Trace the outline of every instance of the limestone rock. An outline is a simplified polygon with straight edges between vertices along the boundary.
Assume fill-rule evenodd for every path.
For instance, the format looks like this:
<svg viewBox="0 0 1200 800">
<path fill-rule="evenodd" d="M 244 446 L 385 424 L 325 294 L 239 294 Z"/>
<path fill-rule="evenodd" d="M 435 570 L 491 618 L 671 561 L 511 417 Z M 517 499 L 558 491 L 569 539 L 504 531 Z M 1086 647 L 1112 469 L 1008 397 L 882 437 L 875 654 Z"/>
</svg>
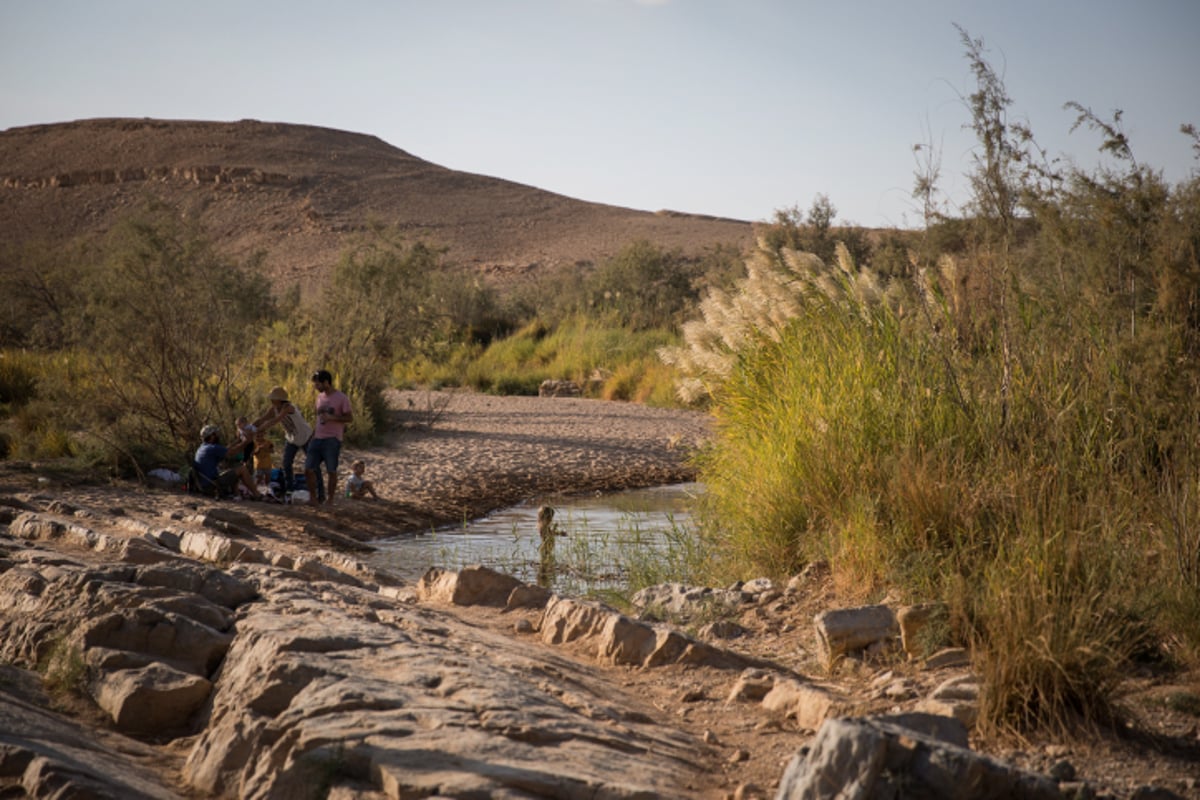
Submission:
<svg viewBox="0 0 1200 800">
<path fill-rule="evenodd" d="M 521 584 L 511 591 L 505 605 L 507 610 L 522 608 L 544 608 L 553 594 L 547 589 L 536 585 Z"/>
<path fill-rule="evenodd" d="M 259 601 L 246 607 L 216 683 L 210 712 L 185 764 L 184 779 L 199 793 L 251 797 L 298 797 L 313 784 L 315 775 L 333 776 L 331 788 L 366 785 L 391 797 L 446 796 L 669 796 L 693 774 L 695 741 L 631 717 L 609 703 L 614 688 L 559 662 L 555 670 L 572 670 L 551 684 L 543 680 L 545 658 L 522 642 L 461 624 L 435 607 L 406 605 L 376 595 L 369 605 L 362 590 L 330 583 L 319 599 L 306 590 L 307 584 L 281 574 L 269 579 L 264 572 Z"/>
<path fill-rule="evenodd" d="M 916 705 L 917 711 L 954 717 L 967 727 L 973 727 L 978 718 L 980 702 L 979 698 L 980 690 L 978 679 L 971 675 L 957 675 L 944 681 Z"/>
<path fill-rule="evenodd" d="M 831 719 L 822 724 L 807 753 L 793 757 L 785 772 L 775 800 L 820 800 L 824 798 L 855 800 L 882 797 L 912 796 L 938 800 L 1061 800 L 1057 784 L 1045 776 L 1024 772 L 925 731 L 917 731 L 911 719 L 878 717 L 850 719 Z M 965 731 L 953 736 L 965 742 Z"/>
<path fill-rule="evenodd" d="M 543 641 L 548 644 L 561 644 L 597 634 L 611 615 L 618 613 L 615 609 L 600 603 L 554 596 L 544 609 L 539 627 Z"/>
<path fill-rule="evenodd" d="M 742 584 L 738 590 L 745 594 L 756 596 L 773 593 L 778 591 L 773 581 L 768 578 L 763 577 L 761 578 L 753 579 Z"/>
<path fill-rule="evenodd" d="M 312 522 L 307 522 L 304 527 L 305 533 L 315 538 L 323 540 L 355 552 L 374 552 L 374 546 Z"/>
<path fill-rule="evenodd" d="M 211 527 L 221 527 L 216 523 L 224 523 L 236 525 L 243 528 L 250 528 L 254 527 L 253 519 L 248 514 L 225 505 L 214 505 L 204 510 L 199 516 L 201 523 Z"/>
<path fill-rule="evenodd" d="M 887 640 L 899 634 L 895 615 L 889 607 L 881 605 L 852 608 L 827 610 L 816 615 L 815 622 L 818 638 L 826 663 L 831 664 L 839 657 L 861 651 L 879 642 Z"/>
<path fill-rule="evenodd" d="M 707 587 L 696 587 L 678 583 L 666 583 L 644 588 L 635 593 L 631 599 L 632 605 L 646 616 L 657 616 L 664 614 L 685 619 L 722 610 L 734 611 L 750 597 L 738 588 L 720 590 Z"/>
<path fill-rule="evenodd" d="M 223 571 L 189 561 L 182 564 L 173 563 L 140 568 L 132 576 L 132 581 L 142 586 L 167 588 L 182 593 L 194 593 L 219 606 L 233 610 L 257 597 L 258 592 L 254 584 Z"/>
<path fill-rule="evenodd" d="M 192 715 L 208 697 L 211 690 L 211 683 L 203 677 L 182 672 L 157 662 L 139 669 L 127 669 L 102 674 L 93 685 L 92 692 L 97 704 L 108 713 L 120 730 L 143 734 L 161 734 L 182 729 Z"/>
<path fill-rule="evenodd" d="M 566 380 L 545 379 L 539 386 L 538 397 L 580 397 L 582 393 L 580 385 L 576 381 Z"/>
<path fill-rule="evenodd" d="M 736 681 L 727 698 L 726 703 L 728 704 L 739 701 L 748 701 L 757 702 L 762 700 L 773 688 L 775 684 L 775 675 L 761 669 L 751 668 L 744 671 Z"/>
<path fill-rule="evenodd" d="M 679 662 L 693 644 L 686 636 L 669 628 L 652 626 L 619 614 L 610 614 L 600 631 L 597 653 L 601 659 L 610 663 L 650 667 Z"/>
<path fill-rule="evenodd" d="M 254 526 L 252 518 L 247 514 L 222 505 L 214 505 L 193 516 L 189 521 L 230 535 L 248 537 Z"/>
<path fill-rule="evenodd" d="M 225 564 L 239 561 L 244 562 L 258 563 L 264 560 L 260 551 L 222 535 L 214 534 L 203 531 L 189 531 L 180 538 L 179 550 L 182 554 L 205 561 Z"/>
<path fill-rule="evenodd" d="M 965 648 L 945 648 L 929 656 L 923 663 L 923 667 L 930 670 L 954 667 L 965 667 L 970 665 L 970 656 Z"/>
<path fill-rule="evenodd" d="M 229 646 L 233 636 L 215 629 L 182 613 L 168 611 L 148 604 L 139 608 L 115 610 L 81 625 L 79 637 L 83 648 L 99 647 L 148 654 L 177 668 L 196 675 L 207 675 L 216 668 Z"/>
<path fill-rule="evenodd" d="M 747 629 L 737 623 L 730 620 L 718 620 L 707 624 L 700 629 L 699 636 L 703 639 L 734 639 L 742 636 L 747 633 Z"/>
<path fill-rule="evenodd" d="M 180 564 L 185 562 L 177 554 L 153 541 L 140 538 L 133 538 L 122 541 L 119 547 L 119 560 L 126 563 L 145 565 L 161 563 L 173 563 Z"/>
<path fill-rule="evenodd" d="M 903 649 L 912 658 L 920 658 L 928 654 L 929 649 L 925 640 L 931 638 L 924 633 L 929 629 L 930 623 L 946 616 L 946 606 L 940 603 L 924 603 L 900 608 L 896 613 Z"/>
<path fill-rule="evenodd" d="M 791 678 L 776 680 L 770 691 L 763 697 L 761 705 L 766 710 L 779 713 L 794 719 L 800 728 L 808 730 L 816 730 L 825 720 L 836 714 L 844 713 L 850 708 L 850 700 L 833 688 Z"/>
<path fill-rule="evenodd" d="M 488 568 L 476 565 L 466 567 L 457 572 L 432 567 L 423 575 L 417 585 L 418 595 L 423 601 L 459 605 L 474 605 L 505 606 L 511 593 L 520 585 L 520 580 Z"/>
<path fill-rule="evenodd" d="M 740 669 L 751 665 L 753 661 L 733 652 L 714 647 L 671 628 L 630 618 L 603 604 L 554 596 L 544 609 L 540 625 L 542 640 L 548 644 L 560 644 L 588 638 L 594 640 L 596 657 L 608 663 L 653 667 L 676 663 L 700 664 L 725 669 Z"/>
<path fill-rule="evenodd" d="M 236 583 L 214 576 L 211 571 L 196 566 L 169 580 L 162 565 L 147 567 L 92 567 L 31 549 L 19 552 L 20 563 L 0 573 L 0 660 L 34 665 L 45 659 L 53 647 L 102 648 L 145 654 L 189 673 L 205 676 L 218 664 L 230 642 L 231 611 L 201 596 L 172 589 L 171 583 L 204 586 L 218 594 L 237 599 Z"/>
<path fill-rule="evenodd" d="M 33 673 L 7 666 L 0 666 L 0 795 L 7 797 L 54 798 L 103 798 L 139 800 L 173 800 L 179 795 L 169 787 L 156 781 L 144 763 L 161 756 L 150 746 L 125 738 L 116 746 L 108 738 L 82 728 L 76 720 L 68 719 L 44 707 L 48 700 L 39 694 L 38 679 Z"/>
</svg>

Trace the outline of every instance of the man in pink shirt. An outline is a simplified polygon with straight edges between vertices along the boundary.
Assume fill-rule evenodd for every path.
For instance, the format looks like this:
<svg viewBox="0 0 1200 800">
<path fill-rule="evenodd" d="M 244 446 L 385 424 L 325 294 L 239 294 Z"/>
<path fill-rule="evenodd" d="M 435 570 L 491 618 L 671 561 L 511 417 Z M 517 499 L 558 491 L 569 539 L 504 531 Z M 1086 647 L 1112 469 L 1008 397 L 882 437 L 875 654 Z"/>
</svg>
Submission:
<svg viewBox="0 0 1200 800">
<path fill-rule="evenodd" d="M 332 504 L 336 496 L 338 461 L 345 427 L 353 419 L 349 398 L 343 393 L 333 388 L 331 372 L 323 369 L 312 374 L 312 383 L 318 394 L 316 402 L 316 426 L 306 454 L 305 471 L 311 505 L 318 505 L 317 485 L 320 478 L 320 466 L 324 464 L 328 477 L 328 484 L 325 503 Z"/>
</svg>

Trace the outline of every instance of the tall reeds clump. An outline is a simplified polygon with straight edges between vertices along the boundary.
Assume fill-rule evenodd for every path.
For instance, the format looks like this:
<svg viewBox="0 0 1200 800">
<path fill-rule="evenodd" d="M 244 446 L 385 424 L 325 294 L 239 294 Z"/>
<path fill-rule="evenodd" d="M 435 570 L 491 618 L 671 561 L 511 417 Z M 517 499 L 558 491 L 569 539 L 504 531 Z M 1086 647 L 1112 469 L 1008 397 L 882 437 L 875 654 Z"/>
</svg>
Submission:
<svg viewBox="0 0 1200 800">
<path fill-rule="evenodd" d="M 704 320 L 687 328 L 688 349 L 665 352 L 664 357 L 681 366 L 717 365 L 709 380 L 721 381 L 711 396 L 718 429 L 715 442 L 702 457 L 704 531 L 727 573 L 786 575 L 811 559 L 842 553 L 855 567 L 847 582 L 866 587 L 880 583 L 893 567 L 892 546 L 878 539 L 878 530 L 902 528 L 909 539 L 947 535 L 954 515 L 936 489 L 906 487 L 901 493 L 920 500 L 919 512 L 904 511 L 895 499 L 899 485 L 913 480 L 914 472 L 953 469 L 941 443 L 959 428 L 963 410 L 946 384 L 937 351 L 927 342 L 906 335 L 903 306 L 896 291 L 856 267 L 842 247 L 836 264 L 828 267 L 812 255 L 763 248 L 748 265 L 748 276 L 732 294 L 707 299 Z M 771 298 L 787 293 L 787 303 L 779 304 Z"/>
<path fill-rule="evenodd" d="M 962 643 L 970 645 L 983 686 L 980 728 L 990 733 L 1018 733 L 1040 728 L 1058 732 L 1114 724 L 1118 718 L 1117 690 L 1133 658 L 1154 654 L 1156 617 L 1162 607 L 1160 590 L 1145 575 L 1159 559 L 1151 521 L 1158 494 L 1145 478 L 1157 470 L 1140 413 L 1122 397 L 1129 376 L 1118 350 L 1098 332 L 1054 339 L 1017 325 L 1012 396 L 1003 418 L 999 393 L 980 394 L 980 438 L 993 444 L 977 456 L 978 484 L 988 499 L 976 508 L 975 526 L 984 537 L 968 559 L 952 548 L 943 555 L 941 578 L 928 586 L 951 604 Z M 991 383 L 997 386 L 1002 370 L 992 363 Z"/>
<path fill-rule="evenodd" d="M 834 267 L 785 251 L 760 253 L 735 291 L 706 301 L 703 318 L 686 330 L 686 347 L 665 354 L 709 394 L 719 430 L 700 467 L 707 492 L 700 512 L 707 570 L 718 581 L 762 575 L 785 577 L 813 558 L 828 558 L 846 600 L 877 599 L 888 590 L 908 599 L 947 601 L 951 635 L 970 647 L 985 685 L 981 729 L 995 733 L 1104 724 L 1117 718 L 1116 689 L 1134 658 L 1160 657 L 1166 641 L 1177 654 L 1194 653 L 1200 630 L 1194 619 L 1198 541 L 1189 528 L 1197 513 L 1194 432 L 1199 410 L 1191 319 L 1156 311 L 1143 297 L 1133 318 L 1102 292 L 1088 293 L 1062 275 L 1038 273 L 1032 267 L 1051 258 L 1062 229 L 997 250 L 982 236 L 965 255 L 916 269 L 913 282 L 882 284 L 842 257 Z M 1075 237 L 1076 279 L 1086 280 L 1085 266 L 1100 273 L 1103 253 Z M 789 292 L 785 303 L 773 303 L 757 289 L 762 285 Z M 1148 235 L 1142 257 L 1158 247 Z M 1098 298 L 1072 304 L 1071 295 Z"/>
</svg>

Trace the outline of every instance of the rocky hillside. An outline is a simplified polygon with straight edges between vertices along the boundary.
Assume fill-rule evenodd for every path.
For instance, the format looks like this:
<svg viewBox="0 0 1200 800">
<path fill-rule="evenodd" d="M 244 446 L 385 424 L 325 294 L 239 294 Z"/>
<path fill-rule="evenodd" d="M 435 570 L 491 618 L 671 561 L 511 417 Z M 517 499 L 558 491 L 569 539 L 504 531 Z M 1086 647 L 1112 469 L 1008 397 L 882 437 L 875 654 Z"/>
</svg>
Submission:
<svg viewBox="0 0 1200 800">
<path fill-rule="evenodd" d="M 586 202 L 497 178 L 461 172 L 424 161 L 373 136 L 309 126 L 252 121 L 211 122 L 140 119 L 97 119 L 10 129 L 0 132 L 0 228 L 10 244 L 32 241 L 58 242 L 102 233 L 149 198 L 165 200 L 198 217 L 213 240 L 229 254 L 240 258 L 262 251 L 275 284 L 309 286 L 328 272 L 351 236 L 373 220 L 395 226 L 424 241 L 449 248 L 448 260 L 496 279 L 535 277 L 543 270 L 605 259 L 633 240 L 646 239 L 667 248 L 695 252 L 719 243 L 746 244 L 753 237 L 749 222 L 660 211 L 655 213 Z"/>
</svg>

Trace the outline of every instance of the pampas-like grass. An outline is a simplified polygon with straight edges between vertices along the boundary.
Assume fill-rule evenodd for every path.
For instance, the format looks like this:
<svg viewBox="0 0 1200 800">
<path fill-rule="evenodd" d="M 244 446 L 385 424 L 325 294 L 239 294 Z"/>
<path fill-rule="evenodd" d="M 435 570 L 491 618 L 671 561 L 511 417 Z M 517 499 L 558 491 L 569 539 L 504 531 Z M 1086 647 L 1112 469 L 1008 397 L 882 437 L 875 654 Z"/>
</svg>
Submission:
<svg viewBox="0 0 1200 800">
<path fill-rule="evenodd" d="M 890 291 L 879 276 L 857 267 L 845 245 L 838 243 L 833 264 L 829 266 L 814 254 L 786 248 L 776 252 L 763 240 L 745 262 L 746 276 L 737 282 L 732 293 L 714 288 L 700 302 L 700 318 L 682 325 L 683 345 L 662 348 L 657 352 L 662 361 L 678 369 L 677 397 L 689 404 L 711 395 L 715 386 L 729 377 L 739 354 L 765 340 L 778 342 L 788 323 L 814 304 L 831 303 L 868 318 L 872 309 L 885 304 L 899 308 L 900 294 Z"/>
</svg>

